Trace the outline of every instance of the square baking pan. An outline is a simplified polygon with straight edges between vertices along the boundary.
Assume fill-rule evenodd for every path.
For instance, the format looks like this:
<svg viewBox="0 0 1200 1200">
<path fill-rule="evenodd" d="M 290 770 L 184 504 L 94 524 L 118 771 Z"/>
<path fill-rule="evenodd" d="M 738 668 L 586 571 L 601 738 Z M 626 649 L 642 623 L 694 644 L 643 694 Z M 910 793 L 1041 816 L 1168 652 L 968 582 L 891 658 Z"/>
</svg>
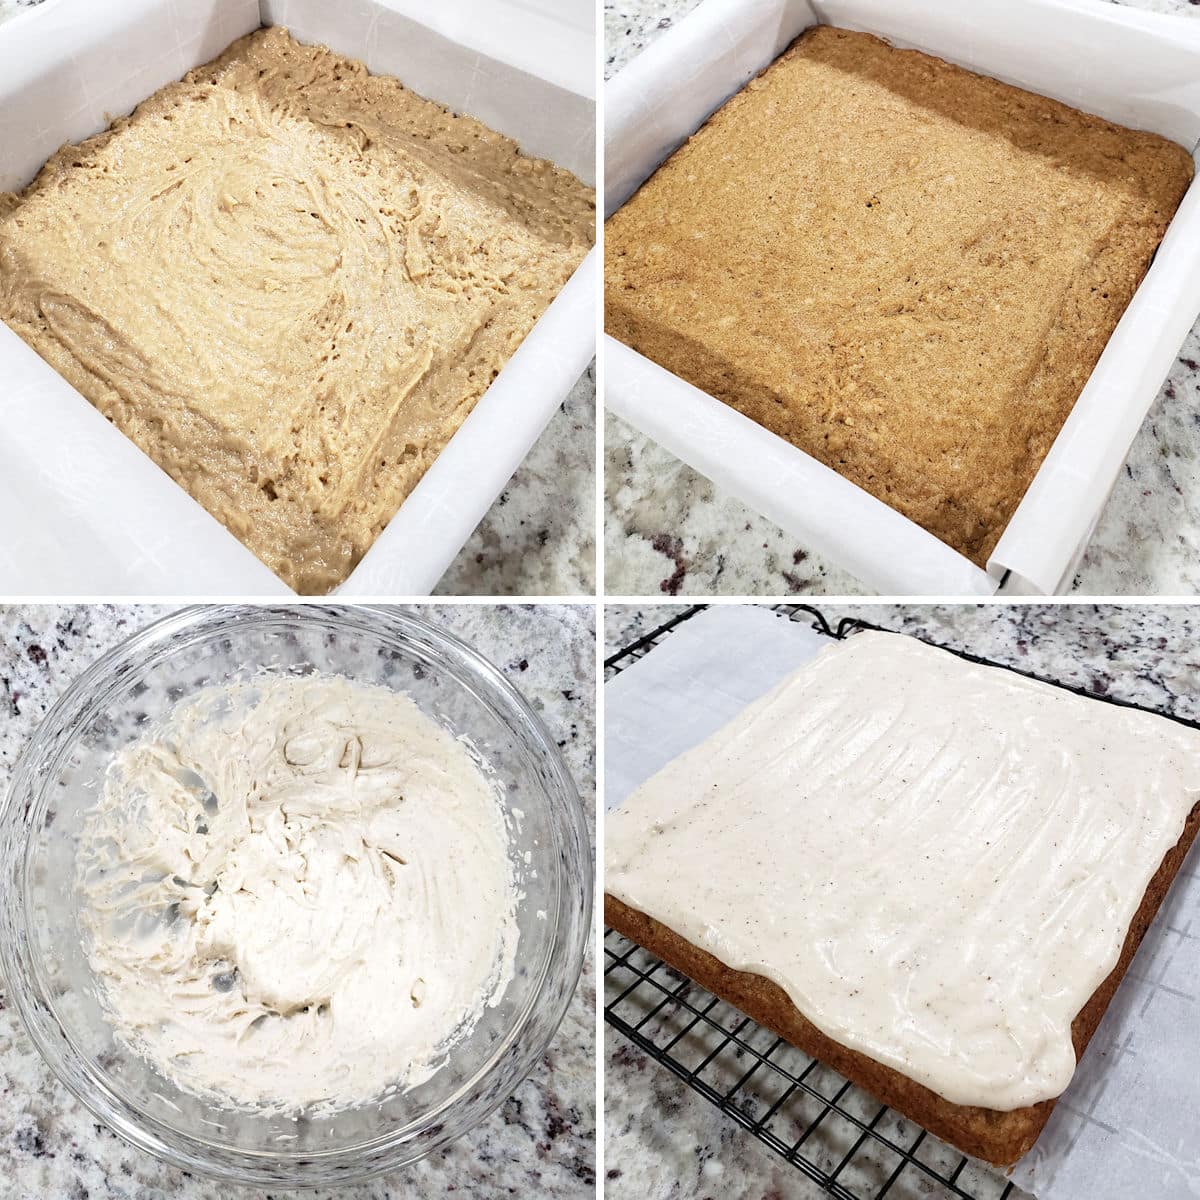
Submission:
<svg viewBox="0 0 1200 1200">
<path fill-rule="evenodd" d="M 1049 595 L 1067 585 L 1146 414 L 1200 308 L 1200 179 L 1193 180 L 1147 273 L 984 569 L 809 455 L 607 335 L 605 403 L 614 412 L 714 482 L 884 595 L 982 595 L 999 591 Z M 605 213 L 610 216 L 720 106 L 770 63 L 805 29 L 819 22 L 872 33 L 900 48 L 916 49 L 1124 125 L 1156 132 L 1186 147 L 1200 165 L 1200 28 L 1180 18 L 1136 11 L 1095 0 L 752 0 L 706 0 L 613 78 L 605 89 Z"/>
<path fill-rule="evenodd" d="M 595 179 L 594 14 L 587 3 L 556 5 L 544 0 L 455 0 L 437 6 L 413 0 L 126 0 L 118 5 L 96 5 L 87 0 L 51 0 L 0 30 L 0 190 L 21 190 L 60 145 L 90 136 L 260 25 L 285 24 L 296 38 L 362 60 L 373 73 L 393 75 L 413 91 L 515 138 L 526 153 L 550 159 L 591 186 Z M 288 595 L 291 590 L 8 328 L 0 323 L 0 396 L 5 427 L 0 432 L 0 594 Z M 348 579 L 336 590 L 339 595 L 423 595 L 431 590 L 525 456 L 594 354 L 597 253 L 591 250 Z"/>
</svg>

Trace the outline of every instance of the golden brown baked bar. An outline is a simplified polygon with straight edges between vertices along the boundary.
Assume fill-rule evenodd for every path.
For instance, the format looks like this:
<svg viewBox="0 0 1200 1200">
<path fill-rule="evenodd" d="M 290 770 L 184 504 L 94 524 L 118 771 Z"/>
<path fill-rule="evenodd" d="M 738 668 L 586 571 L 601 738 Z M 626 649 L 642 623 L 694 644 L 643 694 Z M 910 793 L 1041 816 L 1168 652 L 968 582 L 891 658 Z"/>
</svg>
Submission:
<svg viewBox="0 0 1200 1200">
<path fill-rule="evenodd" d="M 594 193 L 565 171 L 520 154 L 516 143 L 326 49 L 298 44 L 279 27 L 242 38 L 212 63 L 163 89 L 101 135 L 59 150 L 21 197 L 0 196 L 0 317 L 281 577 L 300 592 L 326 592 L 347 577 L 589 249 L 594 231 Z"/>
<path fill-rule="evenodd" d="M 1154 134 L 1129 130 L 920 53 L 896 50 L 871 35 L 818 25 L 712 116 L 606 224 L 606 329 L 633 348 L 817 458 L 982 566 L 1052 444 L 1148 265 L 1193 174 L 1186 150 Z"/>
<path fill-rule="evenodd" d="M 605 894 L 605 923 L 805 1052 L 826 1064 L 888 1105 L 963 1152 L 999 1166 L 1012 1165 L 1033 1145 L 1054 1109 L 1055 1099 L 1007 1112 L 954 1104 L 904 1075 L 830 1039 L 803 1017 L 781 988 L 762 976 L 732 969 L 650 917 Z M 1131 925 L 1117 965 L 1090 998 L 1071 1026 L 1077 1061 L 1089 1043 L 1200 828 L 1200 802 L 1192 809 L 1180 840 L 1166 856 L 1147 889 Z"/>
</svg>

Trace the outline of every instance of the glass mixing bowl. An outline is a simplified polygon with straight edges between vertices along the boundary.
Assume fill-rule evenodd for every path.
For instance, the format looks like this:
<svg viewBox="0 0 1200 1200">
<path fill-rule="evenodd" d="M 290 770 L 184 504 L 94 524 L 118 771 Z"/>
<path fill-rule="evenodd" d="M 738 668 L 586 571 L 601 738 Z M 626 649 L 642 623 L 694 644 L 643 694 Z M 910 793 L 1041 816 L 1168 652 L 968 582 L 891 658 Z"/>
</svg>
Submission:
<svg viewBox="0 0 1200 1200">
<path fill-rule="evenodd" d="M 0 819 L 0 863 L 5 894 L 0 919 L 0 961 L 24 1023 L 47 1063 L 75 1096 L 124 1139 L 182 1168 L 247 1183 L 327 1187 L 387 1171 L 427 1155 L 483 1120 L 517 1087 L 547 1047 L 576 988 L 590 925 L 592 862 L 580 798 L 557 748 L 532 710 L 495 667 L 457 638 L 412 615 L 382 608 L 305 605 L 287 608 L 223 606 L 185 609 L 148 627 L 100 659 L 71 686 L 42 722 L 17 765 Z M 467 738 L 504 785 L 503 803 L 519 817 L 510 823 L 510 852 L 519 890 L 517 963 L 511 985 L 432 1078 L 408 1091 L 334 1114 L 267 1115 L 220 1107 L 179 1089 L 116 1040 L 97 998 L 82 939 L 74 857 L 85 814 L 97 801 L 111 757 L 185 697 L 214 684 L 245 680 L 263 671 L 281 674 L 333 673 L 404 692 L 444 727 Z"/>
</svg>

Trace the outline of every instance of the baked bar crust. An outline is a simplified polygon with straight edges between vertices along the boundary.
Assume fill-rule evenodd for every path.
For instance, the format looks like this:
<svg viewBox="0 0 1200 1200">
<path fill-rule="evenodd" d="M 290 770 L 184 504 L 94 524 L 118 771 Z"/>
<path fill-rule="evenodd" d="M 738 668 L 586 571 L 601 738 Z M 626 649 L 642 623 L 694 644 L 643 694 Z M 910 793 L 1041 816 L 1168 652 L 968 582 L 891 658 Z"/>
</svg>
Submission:
<svg viewBox="0 0 1200 1200">
<path fill-rule="evenodd" d="M 0 195 L 0 318 L 290 586 L 302 593 L 325 593 L 345 579 L 427 470 L 592 245 L 594 194 L 566 171 L 521 154 L 515 142 L 323 47 L 303 45 L 275 26 L 238 40 L 215 60 L 162 89 L 98 136 L 60 149 L 21 196 Z"/>
<path fill-rule="evenodd" d="M 965 1153 L 999 1166 L 1010 1166 L 1031 1148 L 1054 1110 L 1056 1099 L 1008 1111 L 954 1104 L 897 1071 L 832 1040 L 805 1019 L 780 987 L 761 975 L 734 970 L 655 920 L 605 893 L 605 923 L 809 1055 L 825 1063 L 881 1101 Z M 1200 829 L 1200 802 L 1191 810 L 1179 841 L 1166 855 L 1147 888 L 1131 924 L 1116 966 L 1091 996 L 1071 1025 L 1077 1062 L 1088 1045 Z"/>
<path fill-rule="evenodd" d="M 983 567 L 1060 429 L 1143 275 L 1192 177 L 1193 163 L 1184 148 L 1156 135 L 1130 130 L 918 52 L 897 50 L 871 35 L 817 25 L 714 114 L 606 224 L 606 329 L 629 346 L 807 452 Z"/>
</svg>

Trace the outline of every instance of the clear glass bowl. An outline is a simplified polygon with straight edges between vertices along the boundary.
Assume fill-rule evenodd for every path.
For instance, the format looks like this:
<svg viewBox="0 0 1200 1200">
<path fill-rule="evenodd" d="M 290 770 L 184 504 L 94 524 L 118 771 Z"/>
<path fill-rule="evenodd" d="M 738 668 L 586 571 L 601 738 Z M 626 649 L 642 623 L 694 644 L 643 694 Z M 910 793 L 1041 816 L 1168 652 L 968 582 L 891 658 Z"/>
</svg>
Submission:
<svg viewBox="0 0 1200 1200">
<path fill-rule="evenodd" d="M 387 1171 L 427 1155 L 483 1120 L 517 1087 L 549 1044 L 576 987 L 590 927 L 592 865 L 583 809 L 561 755 L 536 715 L 496 668 L 457 638 L 416 617 L 384 608 L 303 605 L 288 608 L 223 606 L 186 609 L 149 626 L 100 659 L 74 683 L 44 719 L 17 765 L 0 819 L 0 862 L 4 891 L 0 923 L 0 959 L 13 998 L 32 1038 L 54 1072 L 78 1099 L 127 1141 L 183 1168 L 246 1183 L 327 1187 Z M 84 815 L 97 800 L 109 760 L 184 697 L 215 683 L 241 681 L 263 670 L 281 674 L 334 673 L 405 692 L 441 724 L 470 741 L 506 786 L 504 804 L 522 811 L 510 837 L 519 890 L 517 970 L 505 994 L 430 1080 L 409 1091 L 332 1115 L 272 1116 L 221 1108 L 178 1089 L 116 1040 L 97 999 L 80 932 L 74 857 Z"/>
</svg>

